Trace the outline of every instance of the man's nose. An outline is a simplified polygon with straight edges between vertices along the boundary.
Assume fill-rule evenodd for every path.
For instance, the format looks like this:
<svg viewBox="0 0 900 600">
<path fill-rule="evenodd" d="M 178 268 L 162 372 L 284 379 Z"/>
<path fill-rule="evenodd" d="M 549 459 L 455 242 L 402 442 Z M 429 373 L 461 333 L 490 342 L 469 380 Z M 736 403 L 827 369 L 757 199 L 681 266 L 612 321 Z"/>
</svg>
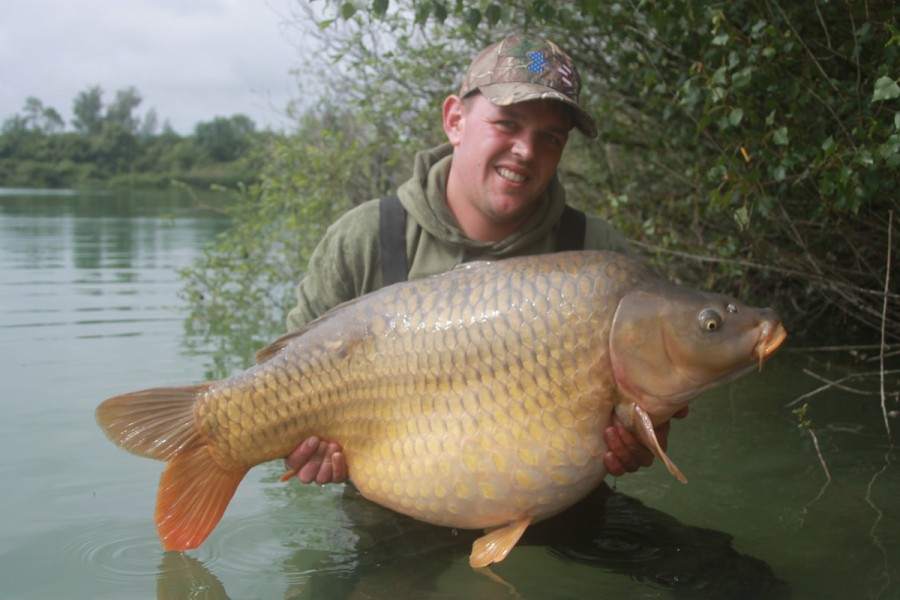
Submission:
<svg viewBox="0 0 900 600">
<path fill-rule="evenodd" d="M 515 139 L 512 150 L 514 155 L 524 160 L 530 160 L 534 155 L 534 143 L 530 136 L 520 135 Z"/>
</svg>

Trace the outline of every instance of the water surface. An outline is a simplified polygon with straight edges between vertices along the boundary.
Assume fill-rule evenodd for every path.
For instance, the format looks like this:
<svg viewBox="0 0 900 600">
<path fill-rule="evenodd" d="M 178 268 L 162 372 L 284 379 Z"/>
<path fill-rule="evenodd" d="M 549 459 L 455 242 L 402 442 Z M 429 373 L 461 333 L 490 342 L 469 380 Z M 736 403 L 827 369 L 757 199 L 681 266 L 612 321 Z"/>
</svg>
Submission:
<svg viewBox="0 0 900 600">
<path fill-rule="evenodd" d="M 533 530 L 505 562 L 479 574 L 468 567 L 467 556 L 472 534 L 428 526 L 389 513 L 333 485 L 323 488 L 278 483 L 279 463 L 254 468 L 238 491 L 221 524 L 201 548 L 187 553 L 162 553 L 153 527 L 153 505 L 161 464 L 127 454 L 108 442 L 94 422 L 93 410 L 104 397 L 145 387 L 191 383 L 201 380 L 210 360 L 185 338 L 177 275 L 227 223 L 213 216 L 194 213 L 178 196 L 44 195 L 0 193 L 0 343 L 3 349 L 0 431 L 0 599 L 105 598 L 313 599 L 376 598 L 558 599 L 567 598 L 900 598 L 900 471 L 888 446 L 879 399 L 836 388 L 809 399 L 809 417 L 833 481 L 828 485 L 811 436 L 801 428 L 789 402 L 822 384 L 802 371 L 807 367 L 835 378 L 847 374 L 798 353 L 780 352 L 760 375 L 752 375 L 695 403 L 688 419 L 675 424 L 669 453 L 691 482 L 682 486 L 659 465 L 616 481 L 617 493 L 597 495 L 564 519 Z M 898 389 L 896 374 L 888 389 Z"/>
</svg>

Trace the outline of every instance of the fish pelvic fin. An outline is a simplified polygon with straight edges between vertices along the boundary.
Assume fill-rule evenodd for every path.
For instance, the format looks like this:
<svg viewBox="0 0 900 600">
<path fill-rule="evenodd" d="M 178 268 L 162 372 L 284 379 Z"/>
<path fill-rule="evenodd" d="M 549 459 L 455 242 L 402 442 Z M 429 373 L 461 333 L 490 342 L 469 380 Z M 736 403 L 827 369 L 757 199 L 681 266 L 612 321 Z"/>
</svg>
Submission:
<svg viewBox="0 0 900 600">
<path fill-rule="evenodd" d="M 470 557 L 470 565 L 474 568 L 483 568 L 493 563 L 503 561 L 519 540 L 532 521 L 531 517 L 518 520 L 501 527 L 492 530 L 483 536 L 475 540 Z"/>
<path fill-rule="evenodd" d="M 161 478 L 157 499 L 155 518 L 159 537 L 165 550 L 181 551 L 198 547 L 218 524 L 238 486 L 249 469 L 226 470 L 215 461 L 206 444 L 183 451 L 168 464 Z"/>
<path fill-rule="evenodd" d="M 171 460 L 185 449 L 205 443 L 194 422 L 194 407 L 197 397 L 209 388 L 209 382 L 191 386 L 149 389 L 112 397 L 100 404 L 96 411 L 96 420 L 108 437 L 118 446 L 137 455 L 158 460 Z"/>
<path fill-rule="evenodd" d="M 687 483 L 687 479 L 662 448 L 656 436 L 651 418 L 641 407 L 634 403 L 624 406 L 624 413 L 620 409 L 623 405 L 617 405 L 616 410 L 617 415 L 635 432 L 643 444 L 658 458 L 665 464 L 670 473 L 682 483 Z"/>
</svg>

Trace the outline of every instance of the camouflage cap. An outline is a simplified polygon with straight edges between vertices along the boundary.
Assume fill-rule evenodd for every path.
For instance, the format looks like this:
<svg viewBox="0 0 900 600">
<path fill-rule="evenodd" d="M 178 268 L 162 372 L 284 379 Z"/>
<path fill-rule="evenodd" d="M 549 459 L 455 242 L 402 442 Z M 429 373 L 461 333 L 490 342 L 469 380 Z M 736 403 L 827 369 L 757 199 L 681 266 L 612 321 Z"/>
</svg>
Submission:
<svg viewBox="0 0 900 600">
<path fill-rule="evenodd" d="M 525 34 L 515 34 L 489 46 L 479 53 L 468 68 L 459 93 L 461 99 L 476 91 L 480 91 L 495 105 L 504 106 L 532 100 L 553 99 L 564 103 L 572 108 L 576 128 L 592 139 L 598 134 L 594 120 L 579 104 L 578 99 L 581 86 L 580 76 L 570 56 L 552 42 L 536 36 Z"/>
</svg>

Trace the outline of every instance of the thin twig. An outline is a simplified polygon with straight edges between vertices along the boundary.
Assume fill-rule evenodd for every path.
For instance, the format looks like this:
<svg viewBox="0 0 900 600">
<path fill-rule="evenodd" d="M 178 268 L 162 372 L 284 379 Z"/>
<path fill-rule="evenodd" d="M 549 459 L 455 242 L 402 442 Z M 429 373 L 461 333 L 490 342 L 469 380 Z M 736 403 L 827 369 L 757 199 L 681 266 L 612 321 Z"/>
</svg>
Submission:
<svg viewBox="0 0 900 600">
<path fill-rule="evenodd" d="M 832 482 L 832 477 L 820 448 L 819 442 L 815 433 L 811 427 L 807 427 L 806 429 L 813 441 L 817 456 L 826 476 L 826 486 Z"/>
<path fill-rule="evenodd" d="M 886 273 L 885 274 L 883 308 L 882 313 L 880 367 L 881 374 L 880 381 L 881 404 L 888 440 L 889 448 L 893 450 L 893 444 L 887 409 L 885 387 L 885 362 L 884 362 L 886 346 L 885 337 L 888 303 L 888 292 L 890 288 L 891 257 L 892 253 L 892 234 L 893 210 L 889 210 L 888 217 Z"/>
<path fill-rule="evenodd" d="M 830 380 L 807 369 L 803 369 L 804 373 L 827 384 L 800 396 L 788 403 L 788 407 L 793 406 L 810 397 L 833 387 L 851 393 L 859 395 L 871 395 L 871 392 L 867 392 L 863 390 L 848 387 L 841 384 L 846 381 L 855 378 L 857 374 L 851 374 L 837 380 Z"/>
</svg>

